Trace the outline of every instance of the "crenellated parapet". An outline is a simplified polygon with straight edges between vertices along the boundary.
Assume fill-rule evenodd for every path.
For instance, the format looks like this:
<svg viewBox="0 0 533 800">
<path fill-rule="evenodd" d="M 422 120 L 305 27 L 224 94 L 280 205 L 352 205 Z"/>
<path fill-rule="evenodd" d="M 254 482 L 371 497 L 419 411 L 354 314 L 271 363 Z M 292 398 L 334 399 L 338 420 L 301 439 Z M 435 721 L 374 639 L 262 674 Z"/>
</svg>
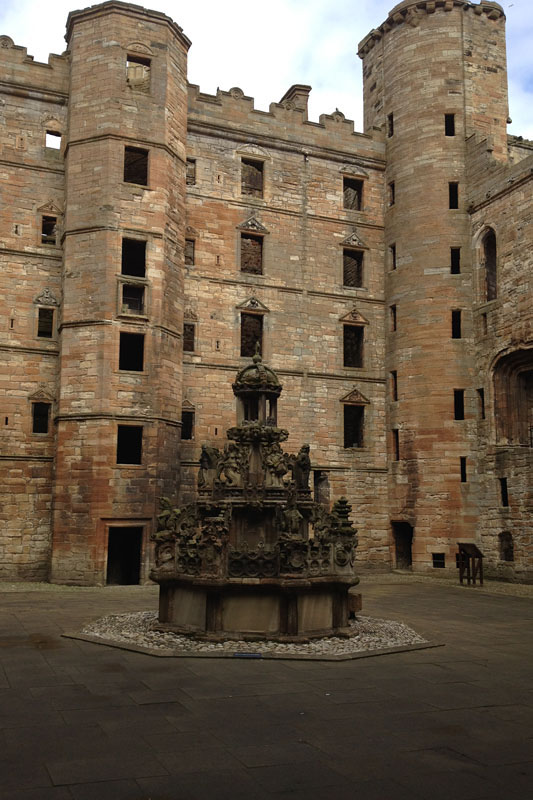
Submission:
<svg viewBox="0 0 533 800">
<path fill-rule="evenodd" d="M 70 63 L 69 52 L 59 55 L 50 53 L 47 63 L 35 61 L 33 56 L 27 54 L 27 48 L 15 44 L 13 40 L 7 35 L 1 35 L 0 40 L 0 64 L 2 72 L 1 86 L 3 92 L 8 93 L 15 90 L 17 86 L 23 86 L 26 91 L 30 87 L 34 90 L 41 90 L 48 95 L 55 93 L 68 93 L 68 87 Z"/>
</svg>

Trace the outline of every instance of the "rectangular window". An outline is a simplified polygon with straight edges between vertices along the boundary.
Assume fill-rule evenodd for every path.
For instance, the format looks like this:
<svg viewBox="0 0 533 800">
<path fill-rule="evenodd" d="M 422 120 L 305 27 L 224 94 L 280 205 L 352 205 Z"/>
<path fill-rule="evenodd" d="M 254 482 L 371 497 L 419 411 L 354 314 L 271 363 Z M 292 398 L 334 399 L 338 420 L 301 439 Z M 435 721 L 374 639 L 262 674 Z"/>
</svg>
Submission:
<svg viewBox="0 0 533 800">
<path fill-rule="evenodd" d="M 122 257 L 121 270 L 122 274 L 137 277 L 145 277 L 146 271 L 146 241 L 122 238 Z"/>
<path fill-rule="evenodd" d="M 54 315 L 54 309 L 50 308 L 38 308 L 38 322 L 37 337 L 50 338 L 53 336 Z"/>
<path fill-rule="evenodd" d="M 455 136 L 455 114 L 445 114 L 445 135 L 451 137 Z"/>
<path fill-rule="evenodd" d="M 462 339 L 462 327 L 461 310 L 456 310 L 451 311 L 451 335 L 453 339 Z"/>
<path fill-rule="evenodd" d="M 467 458 L 465 457 L 460 457 L 460 470 L 461 482 L 467 482 Z"/>
<path fill-rule="evenodd" d="M 121 332 L 120 335 L 119 360 L 119 370 L 134 371 L 142 372 L 144 368 L 144 334 L 137 334 Z"/>
<path fill-rule="evenodd" d="M 484 390 L 485 389 L 481 388 L 477 390 L 478 399 L 479 415 L 482 420 L 486 419 L 485 400 L 485 395 Z"/>
<path fill-rule="evenodd" d="M 240 242 L 241 246 L 241 271 L 253 274 L 263 274 L 263 237 L 246 233 L 242 233 Z"/>
<path fill-rule="evenodd" d="M 145 287 L 136 285 L 124 284 L 122 288 L 122 313 L 141 315 L 144 313 L 144 301 Z"/>
<path fill-rule="evenodd" d="M 356 179 L 344 177 L 343 180 L 343 207 L 346 209 L 356 210 L 360 211 L 362 209 L 363 197 L 363 181 Z"/>
<path fill-rule="evenodd" d="M 150 59 L 134 54 L 136 55 L 127 55 L 126 66 L 126 79 L 129 86 L 136 91 L 149 92 L 150 88 L 150 82 L 151 64 Z"/>
<path fill-rule="evenodd" d="M 393 113 L 390 113 L 387 117 L 387 135 L 390 139 L 394 134 L 394 117 Z"/>
<path fill-rule="evenodd" d="M 389 248 L 389 254 L 390 270 L 396 270 L 397 266 L 397 255 L 396 244 L 392 244 Z"/>
<path fill-rule="evenodd" d="M 344 405 L 344 449 L 357 447 L 358 448 L 363 447 L 364 437 L 364 406 L 348 405 Z"/>
<path fill-rule="evenodd" d="M 186 185 L 196 185 L 196 160 L 191 158 L 186 158 Z"/>
<path fill-rule="evenodd" d="M 449 209 L 459 209 L 459 186 L 458 182 L 449 182 Z"/>
<path fill-rule="evenodd" d="M 241 194 L 259 197 L 263 197 L 263 182 L 264 166 L 263 162 L 244 158 L 242 158 L 241 165 Z"/>
<path fill-rule="evenodd" d="M 251 357 L 255 356 L 257 344 L 259 344 L 259 354 L 262 353 L 263 317 L 260 315 L 255 314 L 241 313 L 241 346 L 240 355 L 243 357 Z"/>
<path fill-rule="evenodd" d="M 183 410 L 181 416 L 182 427 L 181 428 L 181 440 L 193 440 L 194 422 L 194 412 L 187 410 Z"/>
<path fill-rule="evenodd" d="M 392 304 L 389 308 L 390 316 L 390 330 L 393 332 L 397 330 L 397 306 Z"/>
<path fill-rule="evenodd" d="M 509 502 L 508 485 L 507 478 L 499 478 L 500 488 L 500 492 L 501 506 L 505 507 L 509 507 Z"/>
<path fill-rule="evenodd" d="M 55 131 L 48 131 L 47 129 L 45 136 L 45 146 L 49 149 L 60 150 L 61 146 L 61 134 Z"/>
<path fill-rule="evenodd" d="M 399 429 L 392 429 L 392 447 L 393 457 L 394 461 L 400 461 L 400 450 L 399 433 Z"/>
<path fill-rule="evenodd" d="M 395 182 L 390 182 L 388 185 L 388 192 L 389 198 L 388 203 L 389 201 L 389 206 L 393 206 L 395 203 Z"/>
<path fill-rule="evenodd" d="M 445 569 L 445 553 L 432 553 L 432 562 L 434 568 L 440 568 Z"/>
<path fill-rule="evenodd" d="M 343 363 L 345 367 L 355 367 L 359 368 L 363 367 L 363 356 L 364 330 L 363 326 L 343 325 Z"/>
<path fill-rule="evenodd" d="M 391 371 L 390 375 L 391 391 L 391 395 L 392 401 L 398 401 L 398 382 L 397 371 Z"/>
<path fill-rule="evenodd" d="M 126 146 L 124 158 L 124 182 L 132 183 L 146 186 L 148 182 L 148 150 L 135 147 Z"/>
<path fill-rule="evenodd" d="M 57 217 L 51 216 L 43 216 L 41 226 L 41 244 L 56 246 L 57 221 Z"/>
<path fill-rule="evenodd" d="M 451 274 L 460 274 L 461 270 L 461 248 L 455 247 L 450 247 L 451 262 L 451 266 L 450 268 Z"/>
<path fill-rule="evenodd" d="M 343 286 L 359 288 L 363 286 L 363 264 L 364 252 L 343 248 Z"/>
<path fill-rule="evenodd" d="M 48 433 L 50 416 L 51 404 L 47 403 L 36 402 L 32 404 L 32 432 L 44 434 Z"/>
<path fill-rule="evenodd" d="M 195 323 L 184 323 L 183 330 L 183 348 L 184 352 L 194 352 L 195 346 Z"/>
<path fill-rule="evenodd" d="M 454 389 L 454 420 L 465 420 L 465 408 L 464 401 L 465 389 Z"/>
<path fill-rule="evenodd" d="M 142 464 L 142 450 L 143 430 L 143 426 L 118 425 L 117 436 L 117 456 L 116 458 L 117 464 Z"/>
<path fill-rule="evenodd" d="M 192 239 L 185 239 L 185 245 L 184 258 L 186 266 L 193 266 L 195 258 L 195 241 Z"/>
</svg>

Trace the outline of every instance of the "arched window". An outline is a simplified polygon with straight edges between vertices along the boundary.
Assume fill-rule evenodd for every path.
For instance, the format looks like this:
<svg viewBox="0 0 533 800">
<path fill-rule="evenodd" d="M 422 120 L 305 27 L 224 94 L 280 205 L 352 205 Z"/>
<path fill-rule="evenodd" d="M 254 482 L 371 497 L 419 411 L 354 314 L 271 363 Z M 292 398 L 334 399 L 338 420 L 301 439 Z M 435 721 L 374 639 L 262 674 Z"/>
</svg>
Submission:
<svg viewBox="0 0 533 800">
<path fill-rule="evenodd" d="M 533 348 L 525 348 L 506 355 L 499 359 L 494 369 L 494 404 L 497 438 L 500 443 L 506 443 L 512 445 L 526 445 L 533 446 Z"/>
<path fill-rule="evenodd" d="M 497 249 L 496 236 L 493 230 L 489 229 L 483 238 L 482 242 L 485 270 L 485 284 L 486 300 L 490 301 L 497 298 Z"/>
</svg>

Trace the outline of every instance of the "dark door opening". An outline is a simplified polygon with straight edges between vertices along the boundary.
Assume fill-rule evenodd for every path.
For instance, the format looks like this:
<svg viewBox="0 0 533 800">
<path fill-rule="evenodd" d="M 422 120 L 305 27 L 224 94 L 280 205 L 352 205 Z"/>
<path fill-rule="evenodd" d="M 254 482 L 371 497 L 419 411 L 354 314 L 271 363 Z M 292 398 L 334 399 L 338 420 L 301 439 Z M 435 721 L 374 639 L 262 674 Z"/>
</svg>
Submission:
<svg viewBox="0 0 533 800">
<path fill-rule="evenodd" d="M 110 527 L 108 541 L 107 576 L 107 584 L 118 585 L 125 585 L 140 584 L 140 575 L 143 527 Z"/>
<path fill-rule="evenodd" d="M 391 523 L 395 545 L 396 565 L 396 569 L 411 569 L 412 565 L 412 551 L 413 527 L 408 523 L 399 521 Z"/>
</svg>

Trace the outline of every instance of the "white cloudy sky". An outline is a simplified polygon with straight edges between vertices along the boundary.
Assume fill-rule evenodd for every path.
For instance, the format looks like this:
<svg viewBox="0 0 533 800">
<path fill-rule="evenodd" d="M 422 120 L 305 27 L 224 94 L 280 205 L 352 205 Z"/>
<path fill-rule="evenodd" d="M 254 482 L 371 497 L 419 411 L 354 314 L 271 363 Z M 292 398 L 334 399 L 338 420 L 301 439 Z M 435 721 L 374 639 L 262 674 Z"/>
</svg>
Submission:
<svg viewBox="0 0 533 800">
<path fill-rule="evenodd" d="M 189 80 L 200 85 L 203 91 L 214 93 L 218 86 L 225 90 L 237 85 L 247 94 L 255 97 L 256 108 L 267 109 L 270 102 L 278 101 L 292 83 L 311 84 L 310 119 L 317 120 L 320 113 L 330 113 L 337 107 L 356 123 L 356 130 L 362 130 L 361 67 L 356 52 L 358 43 L 371 29 L 381 23 L 395 4 L 395 0 L 266 0 L 262 3 L 238 0 L 155 0 L 143 4 L 168 14 L 180 25 L 193 44 L 189 53 Z M 49 52 L 61 53 L 65 49 L 64 30 L 68 11 L 91 4 L 74 0 L 0 0 L 0 34 L 7 34 L 38 60 L 47 60 Z M 511 124 L 509 132 L 533 139 L 533 18 L 530 0 L 502 0 L 507 18 L 508 54 Z"/>
</svg>

